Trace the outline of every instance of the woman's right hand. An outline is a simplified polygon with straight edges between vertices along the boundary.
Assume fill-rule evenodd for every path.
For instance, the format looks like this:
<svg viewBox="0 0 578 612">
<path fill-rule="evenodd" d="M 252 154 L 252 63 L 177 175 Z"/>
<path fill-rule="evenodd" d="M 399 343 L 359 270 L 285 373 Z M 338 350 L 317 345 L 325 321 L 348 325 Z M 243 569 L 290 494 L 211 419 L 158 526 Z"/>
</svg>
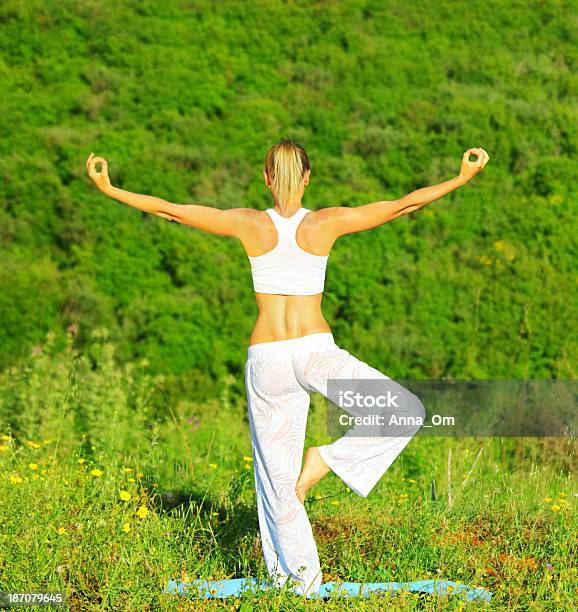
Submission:
<svg viewBox="0 0 578 612">
<path fill-rule="evenodd" d="M 462 163 L 459 176 L 467 182 L 470 180 L 484 168 L 489 158 L 487 152 L 481 148 L 473 148 L 468 150 L 463 154 Z M 474 161 L 470 161 L 469 158 L 470 154 L 476 155 L 478 158 Z"/>
<path fill-rule="evenodd" d="M 86 166 L 88 175 L 100 191 L 104 192 L 111 187 L 111 184 L 108 175 L 108 165 L 106 160 L 101 157 L 95 157 L 92 151 L 86 161 Z M 100 162 L 101 164 L 101 169 L 99 173 L 96 168 L 96 164 Z"/>
</svg>

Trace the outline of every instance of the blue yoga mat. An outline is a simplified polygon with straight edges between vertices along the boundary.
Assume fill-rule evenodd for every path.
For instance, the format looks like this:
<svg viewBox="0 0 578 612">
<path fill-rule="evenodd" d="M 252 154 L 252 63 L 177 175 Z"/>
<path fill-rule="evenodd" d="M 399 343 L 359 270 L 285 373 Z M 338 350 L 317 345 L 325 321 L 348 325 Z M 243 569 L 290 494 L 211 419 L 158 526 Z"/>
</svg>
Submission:
<svg viewBox="0 0 578 612">
<path fill-rule="evenodd" d="M 308 598 L 326 598 L 332 595 L 347 597 L 363 597 L 376 592 L 394 592 L 399 591 L 418 592 L 442 595 L 455 595 L 469 601 L 490 601 L 492 593 L 480 587 L 472 587 L 467 585 L 445 580 L 424 580 L 411 582 L 365 583 L 343 582 L 328 582 L 321 585 L 319 594 L 313 593 L 306 596 Z M 253 578 L 243 578 L 217 581 L 195 580 L 188 582 L 177 580 L 169 580 L 163 593 L 184 595 L 194 599 L 215 598 L 224 598 L 232 596 L 238 596 L 248 592 L 256 593 L 275 588 L 271 583 Z"/>
</svg>

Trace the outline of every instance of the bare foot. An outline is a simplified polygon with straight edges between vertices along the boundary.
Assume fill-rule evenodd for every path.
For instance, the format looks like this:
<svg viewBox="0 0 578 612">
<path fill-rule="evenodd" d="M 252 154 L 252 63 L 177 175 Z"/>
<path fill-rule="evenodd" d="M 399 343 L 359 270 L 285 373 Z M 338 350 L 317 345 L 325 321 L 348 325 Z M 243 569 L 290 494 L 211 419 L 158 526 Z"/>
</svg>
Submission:
<svg viewBox="0 0 578 612">
<path fill-rule="evenodd" d="M 295 487 L 296 494 L 300 502 L 304 504 L 305 494 L 327 474 L 330 470 L 329 466 L 324 462 L 317 447 L 312 447 L 306 450 L 304 465 Z"/>
</svg>

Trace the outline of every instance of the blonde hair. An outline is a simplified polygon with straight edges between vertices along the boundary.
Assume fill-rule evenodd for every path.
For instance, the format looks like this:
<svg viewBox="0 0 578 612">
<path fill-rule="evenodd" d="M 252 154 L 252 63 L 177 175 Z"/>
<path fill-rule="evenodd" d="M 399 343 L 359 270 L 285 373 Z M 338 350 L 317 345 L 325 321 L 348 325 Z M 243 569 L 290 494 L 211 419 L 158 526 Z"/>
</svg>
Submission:
<svg viewBox="0 0 578 612">
<path fill-rule="evenodd" d="M 310 164 L 308 156 L 304 148 L 300 145 L 289 139 L 284 138 L 278 143 L 271 147 L 267 153 L 265 160 L 265 168 L 272 182 L 272 190 L 282 211 L 286 211 L 299 191 L 306 171 L 310 169 Z"/>
</svg>

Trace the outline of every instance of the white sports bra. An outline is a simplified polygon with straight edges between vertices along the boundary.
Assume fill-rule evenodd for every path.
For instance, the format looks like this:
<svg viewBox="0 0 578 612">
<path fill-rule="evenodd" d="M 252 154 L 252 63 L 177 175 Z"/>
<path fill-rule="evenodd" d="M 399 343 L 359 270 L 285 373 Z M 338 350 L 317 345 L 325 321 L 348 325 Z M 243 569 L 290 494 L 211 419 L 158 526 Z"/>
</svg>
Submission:
<svg viewBox="0 0 578 612">
<path fill-rule="evenodd" d="M 250 262 L 255 292 L 270 294 L 293 295 L 313 295 L 323 292 L 327 262 L 329 256 L 322 256 L 309 253 L 298 246 L 295 236 L 298 227 L 301 221 L 311 210 L 302 207 L 290 218 L 281 217 L 273 208 L 265 211 L 271 218 L 277 231 L 278 241 L 273 249 L 260 256 L 248 257 Z"/>
</svg>

